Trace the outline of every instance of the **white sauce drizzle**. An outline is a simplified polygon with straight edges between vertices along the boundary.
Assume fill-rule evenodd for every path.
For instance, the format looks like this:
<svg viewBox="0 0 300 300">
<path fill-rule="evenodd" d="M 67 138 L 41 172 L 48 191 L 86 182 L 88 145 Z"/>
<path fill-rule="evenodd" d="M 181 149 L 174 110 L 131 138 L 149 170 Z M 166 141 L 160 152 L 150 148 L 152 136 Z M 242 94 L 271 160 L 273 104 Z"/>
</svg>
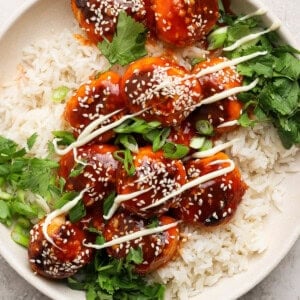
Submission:
<svg viewBox="0 0 300 300">
<path fill-rule="evenodd" d="M 180 222 L 181 221 L 176 221 L 178 222 L 171 223 L 163 226 L 159 226 L 155 228 L 144 229 L 125 236 L 120 237 L 112 240 L 101 245 L 94 244 L 90 243 L 87 243 L 83 242 L 83 245 L 87 247 L 96 249 L 98 250 L 116 245 L 133 240 L 138 238 L 157 233 L 165 231 L 169 229 L 177 226 Z"/>
<path fill-rule="evenodd" d="M 225 99 L 231 96 L 239 93 L 248 91 L 252 89 L 256 86 L 259 81 L 258 77 L 257 79 L 252 82 L 251 84 L 244 86 L 237 87 L 223 91 L 224 92 L 217 93 L 212 96 L 208 97 L 204 99 L 198 104 L 194 106 L 195 108 L 198 107 L 216 102 L 220 100 Z"/>
<path fill-rule="evenodd" d="M 256 33 L 250 34 L 238 40 L 230 46 L 223 48 L 223 51 L 232 51 L 236 49 L 242 45 L 259 37 L 272 31 L 274 31 L 278 29 L 281 25 L 279 22 L 275 22 L 277 23 L 274 23 L 267 29 L 263 31 Z"/>
<path fill-rule="evenodd" d="M 234 139 L 230 141 L 229 142 L 218 145 L 208 150 L 196 152 L 191 155 L 192 158 L 204 158 L 212 156 L 221 151 L 226 149 L 227 148 L 231 147 L 233 144 L 240 140 L 241 139 Z"/>
<path fill-rule="evenodd" d="M 236 22 L 237 24 L 237 22 L 246 20 L 255 16 L 259 16 L 263 15 L 267 13 L 267 10 L 263 8 L 261 8 L 257 10 L 252 13 L 251 13 L 239 18 Z"/>
<path fill-rule="evenodd" d="M 269 52 L 265 51 L 259 51 L 248 55 L 242 56 L 231 60 L 225 61 L 216 65 L 209 67 L 206 68 L 198 72 L 197 74 L 191 76 L 196 76 L 194 77 L 199 78 L 205 75 L 211 74 L 221 70 L 228 67 L 234 66 L 239 64 L 250 60 L 259 56 L 263 56 L 267 54 Z"/>
<path fill-rule="evenodd" d="M 103 215 L 103 217 L 105 220 L 109 220 L 114 214 L 117 210 L 122 202 L 130 200 L 143 194 L 146 193 L 152 189 L 152 187 L 141 191 L 139 191 L 129 194 L 118 195 L 114 200 L 114 202 L 112 206 L 108 212 L 107 215 Z"/>
<path fill-rule="evenodd" d="M 234 126 L 239 124 L 238 120 L 231 120 L 233 121 L 228 121 L 221 124 L 217 126 L 217 128 L 221 128 Z"/>
<path fill-rule="evenodd" d="M 210 164 L 210 165 L 223 163 L 227 163 L 231 164 L 229 166 L 216 171 L 214 171 L 199 177 L 183 185 L 177 190 L 171 193 L 152 204 L 148 206 L 140 209 L 144 211 L 154 207 L 156 207 L 162 204 L 172 198 L 179 195 L 187 190 L 192 188 L 205 182 L 211 180 L 215 178 L 223 175 L 234 170 L 235 166 L 234 162 L 233 161 L 228 159 L 229 160 L 218 160 L 211 163 Z"/>
<path fill-rule="evenodd" d="M 148 108 L 133 114 L 124 116 L 118 120 L 112 123 L 102 127 L 94 131 L 92 130 L 100 124 L 108 118 L 101 118 L 94 121 L 89 125 L 89 131 L 84 131 L 84 135 L 79 135 L 77 140 L 64 149 L 60 149 L 58 146 L 59 139 L 54 139 L 53 142 L 54 147 L 56 154 L 60 155 L 64 155 L 75 148 L 82 146 L 86 144 L 95 138 L 108 131 L 118 126 L 124 122 L 125 121 L 129 119 L 139 115 L 145 112 Z M 116 114 L 116 111 L 112 113 L 112 114 Z M 95 126 L 95 122 L 97 125 Z"/>
<path fill-rule="evenodd" d="M 81 200 L 84 194 L 88 189 L 89 188 L 85 188 L 85 189 L 81 191 L 79 195 L 77 196 L 72 200 L 67 203 L 62 207 L 59 209 L 54 210 L 54 211 L 47 215 L 43 224 L 42 229 L 43 234 L 46 240 L 50 243 L 55 247 L 61 250 L 63 250 L 57 246 L 54 242 L 52 238 L 48 235 L 48 231 L 47 230 L 49 225 L 51 224 L 52 220 L 59 216 L 68 212 L 74 207 L 75 207 L 77 203 Z"/>
</svg>

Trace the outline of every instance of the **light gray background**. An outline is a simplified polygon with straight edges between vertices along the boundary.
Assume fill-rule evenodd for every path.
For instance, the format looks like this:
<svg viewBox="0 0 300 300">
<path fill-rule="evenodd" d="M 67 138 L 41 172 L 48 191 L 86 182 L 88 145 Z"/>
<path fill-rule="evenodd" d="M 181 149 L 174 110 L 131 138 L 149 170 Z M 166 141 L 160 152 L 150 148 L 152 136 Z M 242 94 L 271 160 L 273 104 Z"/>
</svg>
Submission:
<svg viewBox="0 0 300 300">
<path fill-rule="evenodd" d="M 279 300 L 283 299 L 294 300 L 300 300 L 300 241 L 299 239 L 289 253 L 273 272 L 263 281 L 256 287 L 241 298 L 240 300 Z M 13 270 L 10 267 L 0 255 L 0 299 L 7 300 L 14 299 L 35 300 L 48 300 L 49 298 L 42 295 L 36 289 L 32 287 Z M 294 36 L 297 45 L 300 46 L 300 0 L 261 0 L 261 2 L 266 4 L 283 22 Z M 8 2 L 5 0 L 0 0 L 0 26 L 12 12 L 24 2 L 24 0 L 11 0 Z M 5 9 L 4 10 L 4 1 L 5 2 Z"/>
</svg>

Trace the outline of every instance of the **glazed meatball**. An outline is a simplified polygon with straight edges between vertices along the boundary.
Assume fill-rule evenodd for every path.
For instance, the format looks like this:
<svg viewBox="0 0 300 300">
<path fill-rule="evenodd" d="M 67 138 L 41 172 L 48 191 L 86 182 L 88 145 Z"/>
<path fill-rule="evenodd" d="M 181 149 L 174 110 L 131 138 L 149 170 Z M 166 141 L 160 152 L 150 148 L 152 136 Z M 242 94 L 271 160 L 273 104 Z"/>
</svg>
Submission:
<svg viewBox="0 0 300 300">
<path fill-rule="evenodd" d="M 242 111 L 242 103 L 234 96 L 207 105 L 203 105 L 192 114 L 190 119 L 194 125 L 197 120 L 208 120 L 213 126 L 216 133 L 221 133 L 233 130 L 237 126 L 228 126 L 222 127 L 222 124 L 239 119 Z M 219 71 L 200 77 L 199 80 L 202 90 L 204 98 L 206 98 L 220 92 L 241 86 L 243 81 L 242 77 L 238 73 L 234 67 L 227 67 Z M 200 71 L 207 68 L 221 63 L 228 60 L 227 58 L 221 57 L 216 57 L 200 63 L 193 68 L 193 73 L 196 74 Z"/>
<path fill-rule="evenodd" d="M 119 14 L 121 11 L 125 11 L 128 15 L 132 16 L 135 20 L 142 23 L 151 30 L 154 24 L 154 13 L 151 7 L 152 0 L 136 0 L 132 1 L 124 0 L 71 0 L 71 4 L 74 15 L 82 29 L 86 31 L 88 37 L 92 42 L 96 44 L 106 38 L 110 40 L 115 33 Z"/>
<path fill-rule="evenodd" d="M 49 242 L 45 237 L 42 230 L 44 222 L 43 219 L 30 230 L 30 241 L 28 249 L 29 262 L 31 267 L 34 272 L 48 278 L 55 279 L 60 279 L 69 277 L 73 275 L 81 268 L 91 261 L 93 256 L 93 250 L 85 247 L 82 243 L 87 237 L 86 233 L 77 226 L 64 219 L 63 215 L 54 219 L 47 229 L 48 234 L 53 241 L 55 245 Z"/>
<path fill-rule="evenodd" d="M 112 153 L 117 150 L 117 147 L 110 145 L 92 145 L 87 145 L 76 149 L 77 154 L 75 159 L 73 150 L 61 157 L 58 174 L 66 180 L 65 187 L 66 191 L 81 191 L 88 187 L 89 189 L 83 197 L 83 199 L 85 206 L 91 206 L 96 202 L 100 202 L 112 192 L 116 187 L 116 172 L 119 167 L 119 162 L 114 159 Z M 77 167 L 78 161 L 83 163 L 81 172 L 78 174 L 72 175 L 72 171 Z"/>
<path fill-rule="evenodd" d="M 231 172 L 217 177 L 195 187 L 190 189 L 182 195 L 183 199 L 176 211 L 176 216 L 184 221 L 184 222 L 202 226 L 214 226 L 228 221 L 234 214 L 247 188 L 241 177 L 239 170 L 236 168 Z M 228 166 L 228 156 L 223 153 L 215 154 L 217 155 L 202 159 L 191 160 L 186 164 L 187 176 L 189 181 L 214 171 L 219 170 Z M 213 163 L 218 161 L 218 164 Z"/>
<path fill-rule="evenodd" d="M 128 175 L 124 168 L 119 169 L 117 176 L 117 193 L 120 195 L 133 193 L 139 191 L 148 190 L 148 191 L 135 198 L 122 202 L 121 206 L 132 213 L 146 218 L 161 215 L 167 211 L 169 207 L 180 200 L 180 196 L 177 196 L 154 208 L 143 210 L 142 209 L 154 203 L 177 189 L 186 182 L 186 178 L 185 169 L 181 161 L 177 160 L 172 160 L 164 157 L 162 151 L 153 152 L 151 147 L 142 147 L 134 157 L 135 174 L 131 176 Z"/>
<path fill-rule="evenodd" d="M 194 110 L 194 106 L 201 100 L 201 89 L 198 82 L 195 78 L 183 79 L 189 75 L 185 69 L 166 59 L 157 57 L 147 57 L 139 60 L 131 64 L 123 76 L 121 87 L 131 112 L 134 113 L 147 109 L 141 116 L 145 119 L 151 121 L 156 120 L 167 126 L 177 126 Z"/>
<path fill-rule="evenodd" d="M 177 225 L 164 231 L 139 238 L 113 246 L 107 249 L 109 255 L 118 259 L 125 258 L 129 252 L 131 248 L 136 249 L 140 246 L 143 256 L 143 262 L 135 266 L 135 272 L 142 274 L 152 272 L 172 259 L 172 258 L 176 253 L 179 242 L 179 229 Z M 106 241 L 110 241 L 117 238 L 148 228 L 150 224 L 149 222 L 124 212 L 122 212 L 115 215 L 105 226 L 104 235 Z M 161 226 L 170 224 L 176 222 L 176 220 L 170 217 L 162 216 L 158 218 L 156 226 Z"/>
<path fill-rule="evenodd" d="M 100 117 L 114 112 L 121 109 L 121 111 L 103 122 L 99 127 L 109 124 L 119 119 L 126 114 L 126 106 L 124 101 L 120 94 L 119 84 L 120 82 L 120 76 L 114 72 L 109 71 L 102 74 L 96 79 L 91 80 L 79 88 L 73 97 L 68 100 L 66 104 L 64 115 L 65 120 L 72 126 L 75 137 L 78 137 L 88 125 Z M 94 141 L 104 143 L 111 139 L 115 135 L 112 129 L 95 138 Z"/>
<path fill-rule="evenodd" d="M 156 22 L 156 30 L 158 38 L 172 45 L 184 47 L 192 44 L 203 39 L 214 26 L 219 18 L 219 9 L 217 0 L 192 0 L 188 1 L 184 0 L 154 0 L 153 8 L 155 12 Z"/>
</svg>

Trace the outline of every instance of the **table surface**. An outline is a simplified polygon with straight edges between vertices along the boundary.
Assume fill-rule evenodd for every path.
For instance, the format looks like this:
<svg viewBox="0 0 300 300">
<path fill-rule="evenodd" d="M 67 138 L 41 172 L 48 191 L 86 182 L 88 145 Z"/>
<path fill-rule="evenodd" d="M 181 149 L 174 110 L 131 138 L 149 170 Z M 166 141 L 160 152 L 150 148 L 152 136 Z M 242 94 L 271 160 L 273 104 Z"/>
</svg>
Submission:
<svg viewBox="0 0 300 300">
<path fill-rule="evenodd" d="M 296 300 L 300 300 L 300 240 L 298 240 L 294 246 L 280 264 L 273 271 L 270 275 L 252 290 L 239 299 L 242 300 L 250 300 L 254 299 L 269 300 L 279 300 L 283 299 Z M 0 299 L 6 300 L 11 299 L 30 299 L 47 300 L 49 298 L 39 293 L 36 289 L 31 286 L 14 271 L 4 260 L 0 255 Z M 297 45 L 300 45 L 300 0 L 294 0 L 284 1 L 282 0 L 261 0 L 261 2 L 266 4 L 282 21 L 294 36 Z M 27 0 L 11 0 L 5 3 L 5 10 L 3 5 L 4 1 L 0 0 L 0 26 L 16 8 Z"/>
</svg>

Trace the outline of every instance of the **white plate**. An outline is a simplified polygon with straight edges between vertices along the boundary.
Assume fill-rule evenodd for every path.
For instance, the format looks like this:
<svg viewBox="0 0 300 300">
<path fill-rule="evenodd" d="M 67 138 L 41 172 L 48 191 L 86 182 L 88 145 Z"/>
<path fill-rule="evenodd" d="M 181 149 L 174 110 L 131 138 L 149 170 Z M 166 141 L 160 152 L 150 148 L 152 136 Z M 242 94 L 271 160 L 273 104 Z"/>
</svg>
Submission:
<svg viewBox="0 0 300 300">
<path fill-rule="evenodd" d="M 265 277 L 283 258 L 299 236 L 300 230 L 300 200 L 300 189 L 296 188 L 300 180 L 300 173 L 288 175 L 287 179 L 282 184 L 286 185 L 290 194 L 286 196 L 284 210 L 280 212 L 274 210 L 266 220 L 266 232 L 269 237 L 268 248 L 263 254 L 252 259 L 247 271 L 229 278 L 222 279 L 219 283 L 210 288 L 206 288 L 196 299 L 231 299 L 239 297 L 253 287 Z M 52 35 L 64 28 L 72 26 L 73 18 L 70 8 L 69 1 L 37 0 L 28 2 L 20 8 L 7 25 L 0 32 L 0 62 L 1 70 L 6 70 L 0 72 L 0 82 L 6 78 L 12 77 L 16 71 L 16 65 L 21 57 L 21 49 L 30 42 Z M 85 299 L 84 293 L 73 291 L 60 283 L 48 281 L 32 274 L 27 262 L 27 254 L 25 250 L 17 245 L 11 240 L 9 230 L 0 224 L 0 253 L 15 270 L 31 284 L 46 295 L 54 299 L 74 299 Z M 258 0 L 251 0 L 245 1 L 233 0 L 233 6 L 237 11 L 248 12 L 253 11 L 262 6 Z M 291 44 L 293 42 L 289 34 L 285 29 L 281 28 L 280 33 L 285 40 Z M 277 21 L 276 17 L 269 12 L 264 18 L 267 25 L 273 21 Z M 300 166 L 300 154 L 296 163 Z"/>
</svg>

